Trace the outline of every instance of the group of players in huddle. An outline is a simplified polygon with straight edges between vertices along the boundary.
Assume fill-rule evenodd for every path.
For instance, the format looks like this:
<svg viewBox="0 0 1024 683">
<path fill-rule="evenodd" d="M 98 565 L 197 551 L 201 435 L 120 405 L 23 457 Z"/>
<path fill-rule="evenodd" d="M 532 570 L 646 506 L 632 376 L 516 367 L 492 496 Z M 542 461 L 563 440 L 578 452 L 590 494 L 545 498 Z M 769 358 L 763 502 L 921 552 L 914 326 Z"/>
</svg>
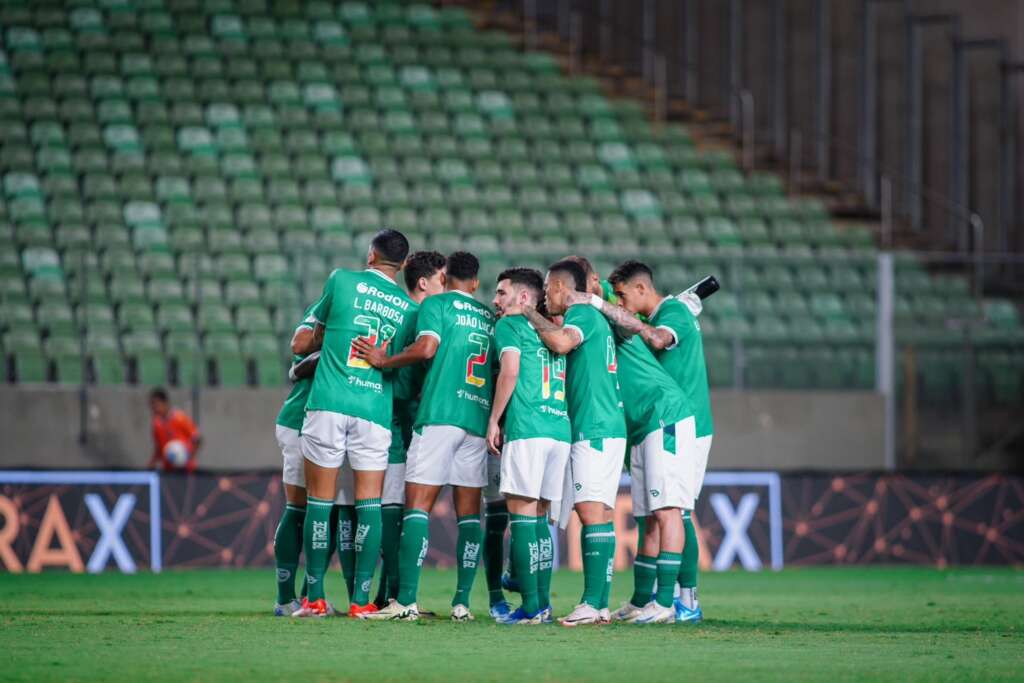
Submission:
<svg viewBox="0 0 1024 683">
<path fill-rule="evenodd" d="M 712 423 L 696 297 L 659 295 L 650 267 L 635 261 L 624 262 L 603 282 L 585 258 L 571 256 L 552 264 L 545 276 L 530 268 L 511 268 L 498 275 L 492 309 L 477 300 L 479 261 L 470 253 L 410 252 L 402 233 L 386 229 L 372 238 L 365 271 L 334 270 L 292 337 L 294 385 L 277 418 L 277 438 L 284 457 L 283 479 L 287 503 L 275 536 L 278 595 L 274 614 L 317 618 L 335 613 L 325 594 L 324 578 L 337 548 L 354 618 L 394 620 L 418 620 L 417 593 L 422 564 L 428 553 L 429 516 L 443 486 L 451 485 L 457 520 L 457 582 L 450 618 L 471 620 L 470 595 L 481 553 L 485 564 L 491 616 L 503 625 L 551 623 L 550 588 L 554 545 L 548 520 L 565 526 L 573 510 L 580 516 L 584 591 L 578 607 L 558 621 L 565 626 L 626 621 L 637 623 L 698 622 L 703 616 L 696 596 L 698 545 L 690 515 L 700 491 L 711 445 Z M 616 540 L 612 514 L 628 449 L 633 512 L 640 528 L 632 598 L 612 613 L 608 605 Z M 306 559 L 300 600 L 295 594 L 299 554 Z M 510 529 L 509 572 L 502 573 L 505 529 Z M 505 589 L 519 592 L 523 603 L 514 609 L 506 602 Z M 379 559 L 382 567 L 377 595 L 371 599 L 372 580 Z M 402 270 L 407 292 L 395 282 Z"/>
</svg>

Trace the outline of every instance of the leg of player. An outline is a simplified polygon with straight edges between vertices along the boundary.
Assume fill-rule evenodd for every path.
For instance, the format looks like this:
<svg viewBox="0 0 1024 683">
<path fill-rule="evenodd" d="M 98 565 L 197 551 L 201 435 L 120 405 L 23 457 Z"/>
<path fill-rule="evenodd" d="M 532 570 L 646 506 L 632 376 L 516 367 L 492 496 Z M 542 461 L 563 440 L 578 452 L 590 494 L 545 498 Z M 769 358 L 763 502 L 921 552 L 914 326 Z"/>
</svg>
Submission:
<svg viewBox="0 0 1024 683">
<path fill-rule="evenodd" d="M 504 536 L 508 526 L 509 514 L 505 500 L 486 502 L 483 554 L 485 573 L 488 589 L 490 616 L 497 619 L 506 617 L 511 611 L 502 590 L 502 579 L 504 556 Z"/>
<path fill-rule="evenodd" d="M 550 529 L 549 523 L 550 501 L 540 500 L 537 505 L 536 528 L 536 533 L 538 549 L 538 565 L 537 582 L 538 602 L 542 615 L 542 619 L 546 624 L 552 620 L 551 615 L 550 592 L 554 555 L 553 540 Z"/>
<path fill-rule="evenodd" d="M 536 619 L 540 612 L 538 596 L 538 578 L 539 550 L 536 535 L 536 522 L 537 500 L 506 493 L 506 499 L 510 515 L 511 542 L 510 553 L 511 564 L 516 568 L 519 579 L 522 604 L 500 623 L 510 624 L 526 623 Z"/>
<path fill-rule="evenodd" d="M 351 504 L 335 505 L 338 512 L 337 539 L 337 547 L 340 565 L 350 604 L 352 603 L 354 588 L 355 560 L 354 538 L 356 523 L 356 515 L 355 506 Z"/>
<path fill-rule="evenodd" d="M 299 556 L 302 548 L 303 524 L 306 513 L 306 493 L 303 487 L 285 482 L 284 487 L 286 499 L 286 504 L 274 536 L 274 550 L 277 580 L 277 600 L 274 611 L 275 616 L 287 616 L 298 610 L 301 606 L 295 595 L 295 578 L 297 571 Z"/>
<path fill-rule="evenodd" d="M 368 614 L 365 618 L 385 620 L 416 620 L 419 616 L 416 601 L 422 564 L 427 555 L 429 544 L 429 514 L 442 487 L 437 485 L 422 484 L 406 482 L 406 505 L 403 517 L 399 546 L 399 584 L 397 598 L 376 613 Z"/>
<path fill-rule="evenodd" d="M 634 562 L 634 590 L 631 599 L 612 615 L 618 620 L 631 621 L 637 617 L 643 608 L 653 601 L 654 589 L 657 578 L 657 560 L 660 550 L 660 542 L 659 527 L 653 517 L 638 517 L 637 521 L 638 537 L 638 552 Z"/>
<path fill-rule="evenodd" d="M 699 561 L 699 546 L 694 525 L 692 519 L 692 510 L 683 510 L 684 540 L 682 560 L 678 577 L 680 593 L 675 605 L 676 613 L 676 622 L 681 623 L 696 623 L 701 621 L 703 617 L 697 598 L 697 577 Z"/>
<path fill-rule="evenodd" d="M 402 504 L 388 504 L 382 506 L 382 557 L 381 574 L 378 593 L 374 603 L 379 607 L 385 606 L 389 600 L 396 598 L 398 583 L 398 559 L 402 517 L 404 509 Z"/>
<path fill-rule="evenodd" d="M 637 624 L 666 623 L 675 621 L 675 611 L 673 607 L 673 592 L 682 558 L 683 530 L 681 509 L 673 507 L 665 507 L 656 510 L 647 521 L 649 526 L 657 525 L 660 549 L 656 560 L 658 585 L 654 601 L 647 604 L 644 608 L 632 621 Z"/>
<path fill-rule="evenodd" d="M 330 555 L 331 519 L 337 474 L 337 467 L 324 467 L 311 461 L 307 455 L 304 467 L 305 478 L 307 485 L 307 510 L 303 527 L 303 551 L 306 558 L 307 604 L 292 615 L 299 617 L 323 617 L 328 615 L 328 607 L 324 590 L 324 579 Z"/>
<path fill-rule="evenodd" d="M 575 508 L 580 517 L 582 524 L 580 541 L 584 576 L 584 589 L 580 603 L 571 614 L 560 620 L 563 625 L 570 626 L 599 623 L 600 619 L 600 607 L 607 583 L 607 570 L 614 534 L 614 528 L 611 519 L 612 510 L 600 501 L 583 501 L 576 504 Z"/>
<path fill-rule="evenodd" d="M 371 603 L 369 597 L 374 572 L 380 555 L 382 526 L 381 507 L 381 496 L 385 470 L 365 470 L 355 469 L 355 502 L 356 524 L 353 542 L 355 559 L 354 586 L 349 616 L 358 617 L 377 611 L 376 606 Z"/>
<path fill-rule="evenodd" d="M 451 603 L 452 607 L 452 619 L 458 621 L 472 620 L 473 616 L 469 610 L 470 595 L 479 562 L 481 542 L 481 525 L 480 521 L 481 489 L 476 487 L 453 486 L 453 495 L 457 518 L 458 533 L 456 549 L 457 571 L 457 587 Z"/>
</svg>

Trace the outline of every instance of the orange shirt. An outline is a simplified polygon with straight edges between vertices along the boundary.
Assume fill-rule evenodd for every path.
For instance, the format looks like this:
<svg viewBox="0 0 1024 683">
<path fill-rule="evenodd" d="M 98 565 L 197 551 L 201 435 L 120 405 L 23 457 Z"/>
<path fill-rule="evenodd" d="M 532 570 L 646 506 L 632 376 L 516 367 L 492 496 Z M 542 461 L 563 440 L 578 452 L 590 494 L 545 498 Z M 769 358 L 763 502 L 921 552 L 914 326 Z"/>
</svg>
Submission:
<svg viewBox="0 0 1024 683">
<path fill-rule="evenodd" d="M 163 451 L 167 443 L 174 440 L 180 440 L 189 445 L 190 451 L 194 453 L 190 458 L 186 468 L 190 471 L 195 470 L 195 459 L 194 455 L 195 442 L 199 436 L 198 429 L 190 417 L 183 411 L 179 409 L 172 409 L 166 417 L 152 416 L 152 433 L 155 449 L 155 455 L 163 464 L 165 470 L 170 470 L 168 464 L 164 458 Z"/>
</svg>

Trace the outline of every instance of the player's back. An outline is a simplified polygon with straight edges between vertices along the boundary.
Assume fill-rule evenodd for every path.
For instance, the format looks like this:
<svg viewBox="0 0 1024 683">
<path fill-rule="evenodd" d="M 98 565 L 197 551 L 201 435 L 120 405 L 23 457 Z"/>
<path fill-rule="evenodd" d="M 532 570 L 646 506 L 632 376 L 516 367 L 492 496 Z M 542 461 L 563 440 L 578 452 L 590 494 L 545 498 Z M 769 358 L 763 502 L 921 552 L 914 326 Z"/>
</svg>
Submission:
<svg viewBox="0 0 1024 683">
<path fill-rule="evenodd" d="M 569 308 L 564 317 L 564 328 L 577 330 L 581 338 L 581 343 L 567 355 L 567 394 L 568 408 L 572 429 L 572 441 L 578 441 L 605 438 L 622 438 L 626 435 L 617 369 L 616 349 L 612 332 L 605 317 L 589 305 L 574 305 Z"/>
<path fill-rule="evenodd" d="M 313 381 L 312 377 L 305 377 L 296 380 L 284 401 L 276 419 L 276 424 L 296 430 L 300 430 L 304 417 L 310 391 Z M 310 306 L 305 312 L 302 320 L 296 328 L 314 329 L 314 324 L 308 319 L 314 306 Z M 293 354 L 292 363 L 296 363 L 305 358 L 307 354 Z"/>
<path fill-rule="evenodd" d="M 672 330 L 677 342 L 674 346 L 655 352 L 659 363 L 684 391 L 694 411 L 697 437 L 712 434 L 713 427 L 707 371 L 699 322 L 686 305 L 672 297 L 667 297 L 651 315 L 651 324 L 656 327 L 667 327 Z"/>
<path fill-rule="evenodd" d="M 425 425 L 447 425 L 459 427 L 474 435 L 483 436 L 486 430 L 493 392 L 493 347 L 494 315 L 490 309 L 467 293 L 455 290 L 427 298 L 420 307 L 416 328 L 416 336 L 429 335 L 438 339 L 438 350 L 428 365 L 415 425 L 417 429 Z"/>
<path fill-rule="evenodd" d="M 642 339 L 635 334 L 627 338 L 617 337 L 619 379 L 622 395 L 629 398 L 623 402 L 630 442 L 637 443 L 652 431 L 667 424 L 675 423 L 693 415 L 693 409 L 686 395 L 676 382 L 659 363 Z"/>
<path fill-rule="evenodd" d="M 372 269 L 356 272 L 337 269 L 329 277 L 320 300 L 313 306 L 309 319 L 324 326 L 325 330 L 320 359 L 307 406 L 308 410 L 325 410 L 365 419 L 390 428 L 392 392 L 390 374 L 383 373 L 358 357 L 352 342 L 361 337 L 375 345 L 387 348 L 390 354 L 402 347 L 415 322 L 415 305 L 395 282 L 379 271 Z"/>
</svg>

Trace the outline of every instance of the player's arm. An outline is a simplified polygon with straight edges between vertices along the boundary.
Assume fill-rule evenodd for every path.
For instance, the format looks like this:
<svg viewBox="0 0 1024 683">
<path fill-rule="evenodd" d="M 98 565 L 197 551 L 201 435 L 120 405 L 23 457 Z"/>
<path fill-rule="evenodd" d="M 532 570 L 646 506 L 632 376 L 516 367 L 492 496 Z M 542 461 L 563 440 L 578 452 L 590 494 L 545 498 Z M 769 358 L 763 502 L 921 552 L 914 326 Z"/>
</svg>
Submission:
<svg viewBox="0 0 1024 683">
<path fill-rule="evenodd" d="M 500 423 L 517 383 L 520 369 L 520 354 L 517 348 L 508 348 L 502 350 L 500 358 L 500 368 L 496 382 L 492 406 L 486 437 L 488 448 L 495 455 L 500 455 L 502 444 L 502 437 Z"/>
<path fill-rule="evenodd" d="M 582 338 L 579 332 L 574 328 L 557 325 L 546 318 L 532 306 L 524 306 L 522 312 L 532 325 L 547 348 L 557 354 L 564 355 L 569 353 L 582 343 Z"/>
<path fill-rule="evenodd" d="M 353 344 L 357 357 L 367 361 L 372 366 L 382 370 L 398 368 L 433 359 L 437 352 L 439 345 L 439 340 L 436 336 L 429 334 L 421 334 L 415 341 L 401 352 L 392 356 L 387 355 L 386 347 L 378 347 L 370 344 L 368 338 L 360 337 L 354 340 Z"/>
<path fill-rule="evenodd" d="M 323 341 L 325 328 L 320 324 L 311 325 L 303 324 L 296 329 L 291 340 L 291 349 L 293 354 L 300 355 L 307 355 L 320 349 Z"/>
<path fill-rule="evenodd" d="M 654 327 L 643 322 L 634 315 L 622 307 L 608 302 L 595 295 L 590 295 L 583 293 L 574 293 L 569 296 L 569 303 L 578 305 L 585 302 L 596 308 L 625 336 L 639 335 L 647 345 L 656 350 L 662 350 L 673 346 L 677 343 L 675 336 L 669 329 L 661 327 Z"/>
</svg>

